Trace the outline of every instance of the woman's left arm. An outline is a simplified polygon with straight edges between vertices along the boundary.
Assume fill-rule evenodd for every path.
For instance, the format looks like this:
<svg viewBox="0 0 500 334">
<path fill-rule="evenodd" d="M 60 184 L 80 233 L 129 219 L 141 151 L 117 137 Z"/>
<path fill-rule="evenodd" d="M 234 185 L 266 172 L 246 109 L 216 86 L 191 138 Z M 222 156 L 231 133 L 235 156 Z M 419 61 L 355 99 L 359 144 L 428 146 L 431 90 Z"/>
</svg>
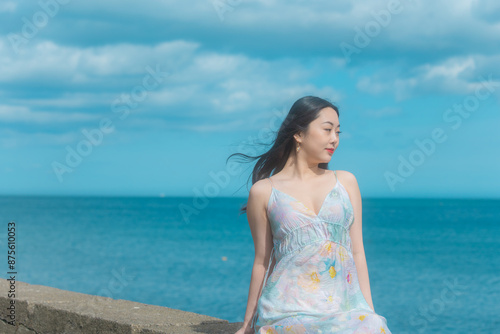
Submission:
<svg viewBox="0 0 500 334">
<path fill-rule="evenodd" d="M 375 312 L 371 295 L 369 277 L 363 242 L 362 227 L 362 200 L 357 180 L 351 172 L 344 171 L 343 176 L 343 182 L 347 185 L 346 189 L 348 192 L 353 209 L 354 221 L 350 229 L 350 235 L 352 247 L 352 251 L 358 277 L 360 288 L 368 304 L 372 309 Z"/>
</svg>

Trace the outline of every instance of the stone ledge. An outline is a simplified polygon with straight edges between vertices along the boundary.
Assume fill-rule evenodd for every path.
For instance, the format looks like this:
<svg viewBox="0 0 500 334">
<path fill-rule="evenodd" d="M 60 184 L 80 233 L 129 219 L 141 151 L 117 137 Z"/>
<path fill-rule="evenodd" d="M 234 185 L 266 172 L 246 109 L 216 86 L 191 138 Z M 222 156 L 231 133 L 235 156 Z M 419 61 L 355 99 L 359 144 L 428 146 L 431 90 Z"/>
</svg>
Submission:
<svg viewBox="0 0 500 334">
<path fill-rule="evenodd" d="M 15 326 L 8 324 L 10 299 L 7 297 L 10 285 L 9 280 L 0 279 L 0 333 L 11 334 L 74 334 L 89 334 L 93 333 L 106 334 L 116 333 L 123 334 L 154 334 L 158 333 L 187 334 L 195 333 L 222 334 L 234 334 L 240 327 L 242 323 L 230 323 L 226 320 L 216 318 L 200 314 L 164 307 L 146 304 L 125 300 L 85 294 L 39 285 L 34 285 L 16 280 L 15 313 L 16 319 Z"/>
</svg>

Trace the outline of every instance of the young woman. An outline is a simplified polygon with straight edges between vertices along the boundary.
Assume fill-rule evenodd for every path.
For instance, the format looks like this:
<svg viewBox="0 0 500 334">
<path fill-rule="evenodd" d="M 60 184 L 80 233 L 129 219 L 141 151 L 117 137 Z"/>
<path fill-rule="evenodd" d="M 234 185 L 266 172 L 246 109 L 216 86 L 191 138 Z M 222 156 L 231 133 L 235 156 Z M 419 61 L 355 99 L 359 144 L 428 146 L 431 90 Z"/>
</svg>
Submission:
<svg viewBox="0 0 500 334">
<path fill-rule="evenodd" d="M 270 150 L 254 159 L 260 158 L 253 171 L 253 184 L 250 190 L 247 206 L 241 210 L 246 211 L 255 247 L 255 255 L 248 297 L 247 308 L 242 328 L 236 334 L 265 333 L 391 333 L 384 317 L 375 313 L 371 296 L 369 279 L 362 238 L 362 206 L 360 193 L 355 176 L 347 171 L 332 171 L 327 169 L 328 163 L 339 144 L 339 112 L 335 105 L 319 97 L 305 96 L 294 103 L 279 130 L 275 141 Z"/>
</svg>

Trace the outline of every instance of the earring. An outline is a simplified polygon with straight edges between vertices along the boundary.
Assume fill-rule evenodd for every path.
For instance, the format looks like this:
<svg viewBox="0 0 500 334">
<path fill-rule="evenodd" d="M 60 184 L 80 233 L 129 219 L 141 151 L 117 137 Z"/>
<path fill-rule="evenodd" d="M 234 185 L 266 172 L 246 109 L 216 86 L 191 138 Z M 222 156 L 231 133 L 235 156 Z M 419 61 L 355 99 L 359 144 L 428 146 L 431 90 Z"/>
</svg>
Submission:
<svg viewBox="0 0 500 334">
<path fill-rule="evenodd" d="M 296 150 L 297 154 L 299 152 L 300 148 L 300 144 L 298 144 Z"/>
</svg>

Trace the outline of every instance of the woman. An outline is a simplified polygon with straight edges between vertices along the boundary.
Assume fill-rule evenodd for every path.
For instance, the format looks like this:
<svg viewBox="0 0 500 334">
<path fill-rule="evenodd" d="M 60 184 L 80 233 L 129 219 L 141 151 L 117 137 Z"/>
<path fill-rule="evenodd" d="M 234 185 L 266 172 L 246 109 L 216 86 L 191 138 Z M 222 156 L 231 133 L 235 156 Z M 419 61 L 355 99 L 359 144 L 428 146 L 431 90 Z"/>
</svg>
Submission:
<svg viewBox="0 0 500 334">
<path fill-rule="evenodd" d="M 259 156 L 250 158 L 259 159 L 253 171 L 253 185 L 250 190 L 246 211 L 255 247 L 255 255 L 248 297 L 247 308 L 242 328 L 235 334 L 268 333 L 391 333 L 384 317 L 375 313 L 371 296 L 369 279 L 362 238 L 362 217 L 361 196 L 355 176 L 347 171 L 332 171 L 327 169 L 328 163 L 339 144 L 339 112 L 335 105 L 319 97 L 305 96 L 294 103 L 279 130 L 275 142 L 269 151 Z"/>
</svg>

